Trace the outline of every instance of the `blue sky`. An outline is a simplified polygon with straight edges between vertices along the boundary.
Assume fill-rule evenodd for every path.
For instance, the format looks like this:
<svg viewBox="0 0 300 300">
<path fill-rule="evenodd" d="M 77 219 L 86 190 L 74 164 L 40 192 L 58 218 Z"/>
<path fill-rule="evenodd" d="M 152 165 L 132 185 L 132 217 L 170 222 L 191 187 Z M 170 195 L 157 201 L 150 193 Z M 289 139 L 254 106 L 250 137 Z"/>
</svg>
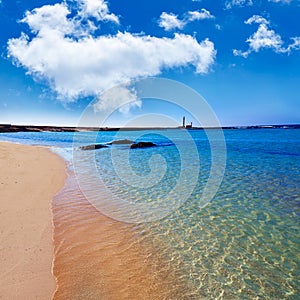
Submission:
<svg viewBox="0 0 300 300">
<path fill-rule="evenodd" d="M 156 113 L 168 114 L 180 122 L 183 112 L 175 107 L 135 98 L 135 93 L 126 93 L 116 99 L 103 96 L 103 92 L 116 85 L 139 78 L 160 77 L 176 80 L 189 86 L 201 94 L 211 106 L 223 126 L 234 125 L 300 123 L 299 109 L 300 105 L 299 87 L 300 79 L 300 0 L 240 0 L 218 1 L 201 0 L 119 1 L 88 0 L 58 1 L 17 1 L 1 0 L 0 5 L 1 50 L 0 65 L 0 123 L 29 124 L 76 125 L 82 112 L 91 100 L 97 99 L 100 108 L 104 110 L 108 107 L 122 105 L 130 95 L 135 102 L 129 108 L 118 111 L 109 125 L 118 126 L 118 119 L 125 119 L 139 114 Z"/>
</svg>

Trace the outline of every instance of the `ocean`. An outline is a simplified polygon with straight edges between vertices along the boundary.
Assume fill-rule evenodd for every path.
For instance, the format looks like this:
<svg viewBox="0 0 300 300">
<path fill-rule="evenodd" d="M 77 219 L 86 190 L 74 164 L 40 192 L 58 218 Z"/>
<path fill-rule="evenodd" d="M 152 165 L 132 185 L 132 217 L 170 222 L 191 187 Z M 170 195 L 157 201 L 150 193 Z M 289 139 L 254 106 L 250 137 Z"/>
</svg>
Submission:
<svg viewBox="0 0 300 300">
<path fill-rule="evenodd" d="M 225 140 L 213 130 L 174 130 L 111 131 L 68 133 L 64 132 L 10 133 L 0 133 L 0 140 L 29 144 L 48 146 L 67 161 L 69 176 L 64 187 L 53 199 L 55 257 L 53 271 L 59 285 L 53 299 L 299 299 L 300 295 L 300 221 L 300 129 L 228 129 L 223 131 Z M 95 142 L 103 144 L 122 139 L 154 142 L 158 147 L 131 149 L 127 144 L 113 145 L 93 151 L 79 150 L 80 146 Z"/>
</svg>

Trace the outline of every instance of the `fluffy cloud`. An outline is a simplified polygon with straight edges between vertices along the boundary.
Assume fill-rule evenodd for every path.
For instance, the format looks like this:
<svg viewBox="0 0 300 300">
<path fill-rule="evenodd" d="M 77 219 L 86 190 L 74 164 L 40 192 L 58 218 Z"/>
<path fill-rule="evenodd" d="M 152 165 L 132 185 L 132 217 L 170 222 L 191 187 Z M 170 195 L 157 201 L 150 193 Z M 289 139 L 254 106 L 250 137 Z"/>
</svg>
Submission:
<svg viewBox="0 0 300 300">
<path fill-rule="evenodd" d="M 134 107 L 141 107 L 142 103 L 140 99 L 138 98 L 135 90 L 129 86 L 124 84 L 124 85 L 117 86 L 107 90 L 103 94 L 99 95 L 98 100 L 94 105 L 95 111 L 104 111 L 117 108 L 119 107 L 119 111 L 124 114 L 129 113 L 130 109 Z"/>
<path fill-rule="evenodd" d="M 296 37 L 292 38 L 294 42 L 286 47 L 284 47 L 284 43 L 280 35 L 273 30 L 269 28 L 269 21 L 262 17 L 258 15 L 254 15 L 245 22 L 245 24 L 251 24 L 255 23 L 259 24 L 258 30 L 245 41 L 249 44 L 249 48 L 247 51 L 243 51 L 235 49 L 233 51 L 234 56 L 241 56 L 246 58 L 250 54 L 253 52 L 258 52 L 262 49 L 267 48 L 271 49 L 277 53 L 289 53 L 293 50 L 299 50 L 300 42 L 300 37 Z"/>
<path fill-rule="evenodd" d="M 270 2 L 280 3 L 287 4 L 291 3 L 293 0 L 267 0 Z"/>
<path fill-rule="evenodd" d="M 232 0 L 230 1 L 226 1 L 225 3 L 225 7 L 226 9 L 230 9 L 235 6 L 240 6 L 238 7 L 247 6 L 252 6 L 253 4 L 252 0 Z"/>
<path fill-rule="evenodd" d="M 277 50 L 278 53 L 282 46 L 283 42 L 280 35 L 278 34 L 273 30 L 268 29 L 266 25 L 265 24 L 261 24 L 258 29 L 252 36 L 247 39 L 247 41 L 249 44 L 250 48 L 257 52 L 262 48 L 273 48 L 276 52 Z"/>
<path fill-rule="evenodd" d="M 28 24 L 32 32 L 37 33 L 43 34 L 43 31 L 55 30 L 59 31 L 63 29 L 65 34 L 71 33 L 74 29 L 75 24 L 69 21 L 67 17 L 70 13 L 66 5 L 62 3 L 63 4 L 48 5 L 42 6 L 44 7 L 34 9 L 32 12 L 27 11 L 24 19 L 20 21 Z"/>
<path fill-rule="evenodd" d="M 168 13 L 164 12 L 162 13 L 158 22 L 159 26 L 163 28 L 167 31 L 169 31 L 177 29 L 183 29 L 185 25 L 191 22 L 198 20 L 211 19 L 215 18 L 210 12 L 203 8 L 202 7 L 201 11 L 190 11 L 185 14 L 180 20 L 178 17 L 179 16 L 172 13 Z"/>
<path fill-rule="evenodd" d="M 254 23 L 261 24 L 269 24 L 269 21 L 262 17 L 258 15 L 253 15 L 253 16 L 249 18 L 249 19 L 245 21 L 246 22 L 244 23 L 249 25 Z"/>
<path fill-rule="evenodd" d="M 240 7 L 248 6 L 252 6 L 253 5 L 253 1 L 251 0 L 229 0 L 225 2 L 225 8 L 227 9 L 231 9 L 235 6 Z M 293 0 L 267 0 L 270 2 L 278 3 L 287 4 L 291 3 Z"/>
<path fill-rule="evenodd" d="M 37 33 L 39 36 L 50 33 L 48 31 L 56 31 L 62 34 L 69 34 L 77 37 L 85 35 L 89 35 L 97 28 L 97 24 L 95 24 L 93 20 L 105 22 L 112 22 L 119 24 L 119 18 L 113 14 L 109 13 L 107 4 L 102 0 L 78 0 L 78 12 L 76 17 L 70 18 L 68 17 L 71 13 L 66 3 L 65 2 L 52 5 L 46 5 L 26 12 L 25 17 L 20 22 L 27 23 L 33 33 Z"/>
<path fill-rule="evenodd" d="M 188 17 L 187 19 L 189 22 L 197 20 L 212 19 L 215 17 L 207 10 L 202 8 L 200 12 L 198 11 L 189 11 L 188 13 Z"/>
<path fill-rule="evenodd" d="M 300 37 L 295 37 L 291 38 L 293 41 L 293 43 L 287 46 L 289 47 L 286 48 L 286 52 L 290 53 L 293 50 L 300 50 Z"/>
<path fill-rule="evenodd" d="M 101 21 L 110 21 L 119 24 L 119 18 L 115 15 L 111 13 L 110 13 L 108 8 L 107 3 L 102 0 L 80 0 L 79 2 L 80 10 L 80 14 L 83 18 L 94 17 L 96 20 Z"/>
<path fill-rule="evenodd" d="M 182 29 L 185 25 L 186 23 L 182 20 L 178 19 L 178 16 L 172 13 L 169 13 L 163 12 L 160 17 L 158 25 L 163 28 L 167 31 L 169 31 L 175 29 Z"/>
<path fill-rule="evenodd" d="M 126 32 L 119 32 L 114 35 L 107 35 L 93 36 L 93 31 L 97 23 L 92 23 L 98 18 L 105 22 L 110 21 L 117 23 L 115 16 L 98 4 L 98 13 L 91 16 L 89 1 L 79 1 L 77 15 L 71 14 L 65 3 L 44 6 L 27 13 L 22 22 L 27 23 L 34 34 L 32 38 L 23 33 L 20 37 L 8 40 L 8 53 L 18 65 L 27 69 L 27 73 L 31 75 L 37 80 L 47 81 L 55 92 L 65 101 L 72 101 L 82 96 L 98 96 L 105 90 L 123 82 L 138 78 L 159 75 L 164 68 L 170 68 L 194 66 L 196 73 L 207 73 L 214 61 L 216 52 L 213 43 L 206 39 L 199 43 L 193 36 L 182 34 L 175 34 L 173 38 L 161 38 L 144 35 L 137 35 Z M 108 98 L 102 98 L 104 105 L 108 105 Z M 84 17 L 85 21 L 81 22 Z"/>
</svg>

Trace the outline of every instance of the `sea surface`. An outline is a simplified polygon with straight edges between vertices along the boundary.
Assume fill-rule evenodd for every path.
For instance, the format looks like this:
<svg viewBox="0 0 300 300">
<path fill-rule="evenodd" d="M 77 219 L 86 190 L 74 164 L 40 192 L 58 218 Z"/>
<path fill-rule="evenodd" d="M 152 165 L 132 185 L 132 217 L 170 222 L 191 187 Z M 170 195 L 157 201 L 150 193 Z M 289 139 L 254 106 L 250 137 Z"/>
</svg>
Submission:
<svg viewBox="0 0 300 300">
<path fill-rule="evenodd" d="M 74 133 L 0 133 L 0 140 L 29 144 L 48 146 L 67 161 L 69 176 L 64 187 L 53 200 L 55 257 L 54 270 L 58 287 L 53 299 L 300 299 L 300 129 L 229 129 L 223 131 L 226 144 L 226 165 L 225 172 L 216 173 L 222 181 L 215 195 L 204 206 L 201 198 L 209 181 L 213 157 L 210 140 L 204 130 L 190 130 L 187 135 L 185 130 L 103 131 L 98 133 L 84 132 L 77 134 L 73 143 Z M 155 142 L 157 147 L 141 149 L 130 149 L 128 145 L 114 145 L 94 151 L 79 150 L 79 146 L 95 142 L 104 144 L 119 139 Z M 107 191 L 130 205 L 130 211 L 118 202 L 107 199 Z M 134 209 L 141 204 L 154 210 L 144 215 Z M 126 153 L 128 160 L 118 161 Z M 197 149 L 197 156 L 191 149 Z M 216 155 L 225 155 L 222 151 Z"/>
</svg>

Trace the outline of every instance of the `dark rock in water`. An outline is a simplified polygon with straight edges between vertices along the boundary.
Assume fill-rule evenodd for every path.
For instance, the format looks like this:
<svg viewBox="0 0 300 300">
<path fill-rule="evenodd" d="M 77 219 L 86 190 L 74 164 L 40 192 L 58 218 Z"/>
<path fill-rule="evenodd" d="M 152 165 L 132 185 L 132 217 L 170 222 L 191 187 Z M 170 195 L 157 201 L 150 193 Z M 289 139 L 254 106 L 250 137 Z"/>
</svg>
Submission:
<svg viewBox="0 0 300 300">
<path fill-rule="evenodd" d="M 104 148 L 108 148 L 108 145 L 119 144 L 130 144 L 130 148 L 134 149 L 137 148 L 145 148 L 157 146 L 157 145 L 151 142 L 142 142 L 134 143 L 133 141 L 127 140 L 116 140 L 118 141 L 114 141 L 107 144 L 95 144 L 83 146 L 79 147 L 80 150 L 94 150 Z"/>
<path fill-rule="evenodd" d="M 95 144 L 91 145 L 83 146 L 79 147 L 79 149 L 84 150 L 94 150 L 103 148 L 107 148 L 108 147 L 107 145 L 99 144 Z"/>
<path fill-rule="evenodd" d="M 124 140 L 116 140 L 109 143 L 107 143 L 107 145 L 122 144 L 133 144 L 134 142 L 130 140 L 126 139 L 122 139 Z"/>
<path fill-rule="evenodd" d="M 139 142 L 137 143 L 132 144 L 130 148 L 132 149 L 141 148 L 155 147 L 157 145 L 151 142 Z"/>
</svg>

